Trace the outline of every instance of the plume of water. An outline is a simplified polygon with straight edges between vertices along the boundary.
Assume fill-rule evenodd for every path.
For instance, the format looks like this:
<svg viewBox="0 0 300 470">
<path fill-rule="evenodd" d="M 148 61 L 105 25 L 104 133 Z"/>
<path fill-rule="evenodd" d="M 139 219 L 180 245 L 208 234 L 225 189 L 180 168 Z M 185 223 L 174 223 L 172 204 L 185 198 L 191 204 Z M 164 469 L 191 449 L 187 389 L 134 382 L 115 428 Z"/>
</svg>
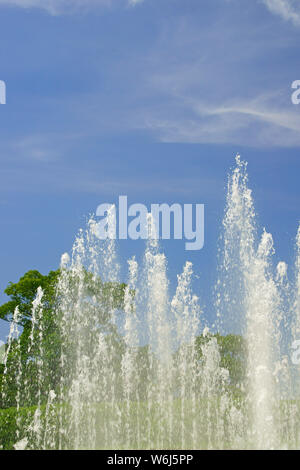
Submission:
<svg viewBox="0 0 300 470">
<path fill-rule="evenodd" d="M 300 225 L 299 225 L 296 238 L 296 250 L 295 273 L 295 287 L 294 310 L 294 316 L 295 320 L 294 321 L 294 338 L 300 338 Z"/>
<path fill-rule="evenodd" d="M 43 361 L 44 356 L 43 341 L 43 325 L 42 316 L 43 312 L 42 307 L 43 290 L 39 287 L 35 298 L 32 305 L 32 317 L 31 315 L 32 323 L 30 337 L 28 351 L 28 357 L 30 358 L 34 348 L 37 352 L 37 358 L 36 362 L 37 370 L 37 377 L 38 385 L 35 400 L 37 403 L 37 407 L 34 416 L 32 431 L 33 435 L 32 437 L 35 444 L 38 448 L 42 448 L 42 440 L 43 428 L 41 418 L 41 405 L 42 403 L 41 398 L 45 371 Z M 28 372 L 25 382 L 25 389 L 29 400 L 29 396 L 32 392 L 28 386 L 29 374 Z"/>
<path fill-rule="evenodd" d="M 11 406 L 15 404 L 16 410 L 16 437 L 17 443 L 20 439 L 21 424 L 20 415 L 21 393 L 22 362 L 21 364 L 20 331 L 21 333 L 20 325 L 21 315 L 18 307 L 16 307 L 12 318 L 4 360 L 3 384 L 2 387 L 2 400 L 5 404 L 6 400 Z M 10 396 L 9 389 L 13 380 L 15 383 L 15 403 L 11 403 L 12 396 Z"/>
<path fill-rule="evenodd" d="M 135 403 L 135 407 L 139 407 L 139 399 L 136 388 L 136 367 L 139 342 L 138 335 L 138 323 L 135 298 L 138 297 L 137 286 L 138 265 L 134 257 L 128 261 L 129 269 L 129 280 L 125 290 L 124 304 L 125 320 L 125 333 L 124 337 L 126 349 L 122 359 L 122 373 L 125 404 L 126 402 L 125 434 L 127 438 L 126 448 L 130 448 L 135 440 L 138 448 L 140 444 L 140 423 L 138 418 L 140 409 L 137 410 L 137 418 L 134 424 L 136 429 L 132 429 L 132 403 Z"/>
<path fill-rule="evenodd" d="M 217 284 L 217 296 L 216 305 L 219 327 L 233 332 L 238 332 L 245 331 L 246 327 L 245 308 L 245 275 L 250 269 L 254 255 L 255 250 L 256 228 L 255 213 L 251 190 L 249 189 L 248 184 L 247 163 L 241 160 L 240 155 L 236 155 L 236 166 L 229 176 L 227 190 L 225 214 L 223 220 L 223 229 L 221 255 L 219 278 Z"/>
<path fill-rule="evenodd" d="M 246 284 L 247 288 L 246 297 L 248 356 L 249 396 L 252 409 L 253 419 L 254 447 L 259 449 L 263 448 L 267 449 L 274 448 L 276 441 L 274 417 L 275 394 L 273 374 L 274 370 L 274 359 L 273 352 L 274 344 L 273 315 L 277 311 L 278 301 L 278 295 L 275 283 L 270 272 L 269 258 L 273 253 L 273 242 L 271 234 L 264 232 L 255 257 L 253 259 L 251 269 L 246 274 Z"/>
<path fill-rule="evenodd" d="M 177 425 L 180 434 L 181 448 L 185 448 L 189 446 L 194 447 L 197 440 L 196 418 L 197 408 L 197 387 L 199 383 L 198 371 L 196 366 L 197 362 L 197 355 L 195 339 L 199 332 L 201 311 L 198 297 L 194 295 L 191 288 L 193 271 L 192 263 L 188 262 L 184 265 L 183 274 L 177 276 L 178 282 L 176 292 L 171 302 L 172 312 L 176 322 L 175 326 L 176 330 L 175 338 L 177 342 L 176 346 L 177 354 L 176 360 L 177 382 L 180 410 L 178 415 L 179 421 Z M 187 424 L 185 417 L 188 408 L 192 416 L 192 426 Z"/>
<path fill-rule="evenodd" d="M 172 424 L 170 420 L 171 416 L 170 410 L 171 404 L 172 364 L 172 352 L 170 319 L 168 315 L 168 281 L 166 273 L 166 260 L 165 255 L 159 252 L 157 240 L 149 238 L 145 254 L 145 272 L 146 294 L 146 320 L 148 328 L 148 338 L 150 362 L 150 370 L 155 379 L 150 382 L 147 396 L 149 419 L 154 412 L 155 418 L 164 425 L 158 428 L 153 426 L 153 421 L 149 421 L 148 437 L 149 445 L 153 446 L 157 448 L 168 447 L 168 443 L 165 441 L 166 437 L 171 435 L 171 430 Z M 170 429 L 166 432 L 166 427 Z"/>
<path fill-rule="evenodd" d="M 20 333 L 20 329 L 19 324 L 21 316 L 18 307 L 16 307 L 14 311 L 13 317 L 10 325 L 10 329 L 8 337 L 7 345 L 4 358 L 4 382 L 5 382 L 8 371 L 8 362 L 9 354 L 10 352 L 14 341 L 18 341 Z M 5 401 L 5 397 L 4 395 L 4 399 Z M 5 391 L 5 386 L 4 389 Z"/>
<path fill-rule="evenodd" d="M 239 155 L 236 158 L 236 167 L 229 178 L 226 210 L 223 223 L 224 229 L 224 251 L 223 262 L 224 284 L 223 297 L 219 294 L 218 301 L 220 305 L 228 305 L 234 314 L 230 313 L 222 319 L 227 323 L 229 319 L 230 329 L 238 329 L 246 334 L 248 353 L 248 398 L 251 411 L 253 431 L 253 446 L 257 448 L 272 448 L 275 443 L 273 410 L 275 395 L 273 379 L 274 363 L 274 317 L 278 309 L 278 291 L 272 276 L 270 259 L 273 252 L 273 242 L 271 234 L 264 232 L 257 248 L 257 233 L 254 206 L 251 191 L 248 186 L 247 164 L 242 162 Z"/>
</svg>

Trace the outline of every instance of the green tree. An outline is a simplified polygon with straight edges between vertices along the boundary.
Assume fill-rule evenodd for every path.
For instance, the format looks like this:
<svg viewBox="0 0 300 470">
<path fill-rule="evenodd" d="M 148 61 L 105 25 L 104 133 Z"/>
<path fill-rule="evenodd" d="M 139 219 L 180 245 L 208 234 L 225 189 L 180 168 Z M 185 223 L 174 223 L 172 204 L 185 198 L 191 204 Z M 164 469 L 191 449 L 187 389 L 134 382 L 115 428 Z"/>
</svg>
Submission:
<svg viewBox="0 0 300 470">
<path fill-rule="evenodd" d="M 25 329 L 29 326 L 31 326 L 32 304 L 33 300 L 35 299 L 38 287 L 42 288 L 44 293 L 43 298 L 44 308 L 53 310 L 55 299 L 56 286 L 60 270 L 50 271 L 48 275 L 43 275 L 36 270 L 31 270 L 21 277 L 17 283 L 10 282 L 5 290 L 5 294 L 11 299 L 0 307 L 0 318 L 6 321 L 11 321 L 16 307 L 19 307 L 20 317 L 20 325 Z"/>
<path fill-rule="evenodd" d="M 43 377 L 43 385 L 46 392 L 50 388 L 55 390 L 60 380 L 61 374 L 61 355 L 62 347 L 66 347 L 62 342 L 60 323 L 61 317 L 60 306 L 61 298 L 64 293 L 59 287 L 61 270 L 51 271 L 47 275 L 43 275 L 37 271 L 31 271 L 27 272 L 17 283 L 10 282 L 5 292 L 11 299 L 0 307 L 0 318 L 11 323 L 16 307 L 19 311 L 19 324 L 22 331 L 19 340 L 12 342 L 8 358 L 8 373 L 5 379 L 5 389 L 6 403 L 0 404 L 0 406 L 15 406 L 15 399 L 16 379 L 20 365 L 24 372 L 22 380 L 30 384 L 30 397 L 23 396 L 24 404 L 30 405 L 35 403 L 37 394 L 38 364 L 42 357 L 44 370 Z M 83 269 L 81 273 L 81 277 L 77 274 L 71 273 L 64 276 L 68 284 L 64 286 L 68 291 L 71 305 L 73 300 L 78 294 L 79 283 L 83 283 L 83 302 L 96 312 L 98 321 L 98 327 L 104 329 L 108 336 L 121 344 L 121 339 L 115 326 L 111 321 L 111 315 L 112 309 L 123 309 L 125 285 L 111 282 L 103 283 L 100 278 Z M 39 287 L 43 289 L 42 305 L 39 321 L 35 330 L 35 340 L 31 347 L 32 323 L 32 307 Z M 0 370 L 0 386 L 3 384 L 3 366 Z M 43 333 L 41 342 L 38 337 L 42 328 Z M 96 303 L 91 303 L 91 298 L 96 299 Z"/>
</svg>

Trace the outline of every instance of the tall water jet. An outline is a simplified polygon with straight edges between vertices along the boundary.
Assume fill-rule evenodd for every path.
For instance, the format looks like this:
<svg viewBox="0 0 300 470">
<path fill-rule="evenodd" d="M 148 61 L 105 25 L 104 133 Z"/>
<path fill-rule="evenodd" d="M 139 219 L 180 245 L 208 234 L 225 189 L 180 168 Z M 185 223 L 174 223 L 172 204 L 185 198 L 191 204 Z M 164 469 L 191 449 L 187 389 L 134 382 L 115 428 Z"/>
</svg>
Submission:
<svg viewBox="0 0 300 470">
<path fill-rule="evenodd" d="M 199 383 L 197 365 L 197 356 L 195 339 L 199 333 L 201 310 L 198 297 L 192 293 L 192 282 L 193 270 L 192 263 L 186 262 L 182 274 L 177 276 L 178 282 L 176 292 L 171 302 L 172 311 L 175 321 L 175 335 L 177 355 L 176 357 L 177 367 L 177 379 L 180 410 L 178 415 L 179 421 L 176 426 L 179 431 L 181 449 L 188 447 L 194 448 L 197 441 L 197 421 L 196 417 L 197 409 L 197 395 L 199 391 L 197 388 Z M 187 423 L 186 416 L 190 414 L 192 417 L 192 426 Z"/>
<path fill-rule="evenodd" d="M 19 414 L 21 402 L 21 387 L 22 365 L 21 360 L 20 337 L 20 323 L 21 315 L 18 307 L 16 307 L 14 311 L 10 327 L 8 338 L 7 346 L 4 358 L 4 366 L 2 392 L 2 401 L 4 402 L 8 401 L 11 407 L 14 403 L 16 407 L 16 445 L 20 439 L 20 416 Z M 11 397 L 9 391 L 9 385 L 13 380 L 15 384 L 15 397 Z M 12 351 L 12 358 L 9 356 Z M 12 368 L 12 373 L 9 374 Z"/>
<path fill-rule="evenodd" d="M 29 345 L 27 353 L 30 358 L 35 348 L 38 352 L 38 358 L 36 362 L 37 371 L 38 385 L 35 400 L 37 407 L 34 415 L 33 422 L 30 428 L 31 433 L 31 437 L 30 441 L 32 441 L 40 448 L 42 448 L 43 432 L 43 427 L 41 417 L 42 393 L 45 369 L 44 371 L 44 364 L 43 357 L 44 359 L 43 336 L 44 333 L 43 328 L 43 306 L 42 302 L 43 298 L 43 291 L 40 286 L 37 291 L 37 295 L 32 304 L 32 315 L 31 319 L 32 323 L 30 337 Z M 26 375 L 24 386 L 26 394 L 26 399 L 30 401 L 30 387 L 28 387 L 28 382 L 30 379 L 30 371 Z"/>
<path fill-rule="evenodd" d="M 245 275 L 250 269 L 254 255 L 255 249 L 255 242 L 257 235 L 254 206 L 251 191 L 248 187 L 247 163 L 241 160 L 240 155 L 236 155 L 236 166 L 230 175 L 228 180 L 225 213 L 222 223 L 223 227 L 221 256 L 219 273 L 219 277 L 216 288 L 217 292 L 216 307 L 218 319 L 217 323 L 220 329 L 240 332 L 244 332 L 246 328 L 245 307 Z"/>
<path fill-rule="evenodd" d="M 271 234 L 264 232 L 256 254 L 252 261 L 249 271 L 245 273 L 246 295 L 247 332 L 248 352 L 248 363 L 249 397 L 253 421 L 253 427 L 254 447 L 260 449 L 273 449 L 276 443 L 275 424 L 274 419 L 275 393 L 273 371 L 274 373 L 274 357 L 273 353 L 274 345 L 274 337 L 273 318 L 278 306 L 278 296 L 276 286 L 271 274 L 269 257 L 273 254 L 273 242 Z"/>
<path fill-rule="evenodd" d="M 139 344 L 138 329 L 138 322 L 135 298 L 138 296 L 137 287 L 138 265 L 134 257 L 128 261 L 129 269 L 129 280 L 125 290 L 124 303 L 125 321 L 124 330 L 125 352 L 122 359 L 122 376 L 124 392 L 124 397 L 126 405 L 125 434 L 127 439 L 126 448 L 130 448 L 134 441 L 138 448 L 140 444 L 139 397 L 136 388 L 136 366 L 138 358 L 138 348 Z M 131 423 L 132 410 L 132 402 L 136 404 L 137 410 L 137 417 L 135 423 L 135 434 L 133 431 Z"/>
<path fill-rule="evenodd" d="M 292 332 L 291 339 L 289 345 L 290 352 L 292 349 L 292 356 L 296 353 L 299 348 L 300 342 L 300 224 L 299 224 L 296 236 L 295 245 L 295 261 L 294 284 L 293 297 L 291 301 L 292 319 Z M 300 376 L 298 362 L 298 354 L 297 357 L 292 359 L 292 384 L 293 394 L 295 398 L 299 399 L 300 393 Z M 298 442 L 300 442 L 300 431 L 298 437 Z"/>
<path fill-rule="evenodd" d="M 295 288 L 294 309 L 294 331 L 293 331 L 295 340 L 296 338 L 300 339 L 300 225 L 299 225 L 296 237 L 296 244 L 295 242 L 296 249 L 295 272 Z"/>
<path fill-rule="evenodd" d="M 239 329 L 246 337 L 248 353 L 247 359 L 249 403 L 253 431 L 251 439 L 254 448 L 272 448 L 275 444 L 273 406 L 274 406 L 275 392 L 273 381 L 274 359 L 273 353 L 274 329 L 273 320 L 278 307 L 278 293 L 271 272 L 270 258 L 273 253 L 273 243 L 271 235 L 264 232 L 257 248 L 257 232 L 254 206 L 251 191 L 248 187 L 247 165 L 237 154 L 236 161 L 236 167 L 229 178 L 226 210 L 223 222 L 224 230 L 224 252 L 222 270 L 224 278 L 223 289 L 223 296 L 219 293 L 217 300 L 219 305 L 231 310 L 223 320 L 226 326 L 233 330 Z"/>
<path fill-rule="evenodd" d="M 149 417 L 153 414 L 162 424 L 158 429 L 154 429 L 152 420 L 149 424 L 148 437 L 149 441 L 148 445 L 158 448 L 168 447 L 167 435 L 171 436 L 172 426 L 170 419 L 172 415 L 170 411 L 171 404 L 172 368 L 172 355 L 171 332 L 170 323 L 168 313 L 168 281 L 166 271 L 166 258 L 164 254 L 159 252 L 159 248 L 157 240 L 151 237 L 151 233 L 153 222 L 151 215 L 148 215 L 148 229 L 149 239 L 147 243 L 144 260 L 145 271 L 144 276 L 146 287 L 146 320 L 148 328 L 148 340 L 149 348 L 150 370 L 156 379 L 150 382 L 147 396 Z"/>
</svg>

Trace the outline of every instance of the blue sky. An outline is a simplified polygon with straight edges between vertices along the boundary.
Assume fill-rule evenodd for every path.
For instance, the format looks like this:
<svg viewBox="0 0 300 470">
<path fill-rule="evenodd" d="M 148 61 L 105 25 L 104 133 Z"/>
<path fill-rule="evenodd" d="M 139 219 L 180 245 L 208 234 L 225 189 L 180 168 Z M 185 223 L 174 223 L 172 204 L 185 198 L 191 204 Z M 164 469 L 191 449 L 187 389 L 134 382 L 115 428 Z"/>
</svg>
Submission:
<svg viewBox="0 0 300 470">
<path fill-rule="evenodd" d="M 37 269 L 44 273 L 57 267 L 62 253 L 70 250 L 76 232 L 85 222 L 86 217 L 102 202 L 116 202 L 119 195 L 128 194 L 129 203 L 140 202 L 148 205 L 155 202 L 202 203 L 206 205 L 205 247 L 198 253 L 185 252 L 183 242 L 165 242 L 164 248 L 168 256 L 171 284 L 187 258 L 192 260 L 198 277 L 196 288 L 207 310 L 216 267 L 216 248 L 224 206 L 226 178 L 237 151 L 249 162 L 249 174 L 260 222 L 274 237 L 277 259 L 293 260 L 293 241 L 298 227 L 300 194 L 299 185 L 300 107 L 291 103 L 291 83 L 300 78 L 299 55 L 300 31 L 300 0 L 146 0 L 142 1 L 112 0 L 0 0 L 0 77 L 7 85 L 7 105 L 0 105 L 0 163 L 1 256 L 0 289 L 2 293 L 9 281 L 17 281 L 28 269 Z M 120 249 L 122 259 L 142 250 L 140 242 L 121 242 Z M 7 325 L 0 321 L 0 339 L 5 340 Z"/>
</svg>

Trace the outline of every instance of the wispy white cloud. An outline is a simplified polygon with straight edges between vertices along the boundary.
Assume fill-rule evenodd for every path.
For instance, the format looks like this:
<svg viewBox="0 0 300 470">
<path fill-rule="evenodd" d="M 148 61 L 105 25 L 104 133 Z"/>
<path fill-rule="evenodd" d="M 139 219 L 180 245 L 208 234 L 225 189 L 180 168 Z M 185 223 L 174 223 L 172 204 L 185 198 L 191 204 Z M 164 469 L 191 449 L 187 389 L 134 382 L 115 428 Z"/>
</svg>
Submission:
<svg viewBox="0 0 300 470">
<path fill-rule="evenodd" d="M 299 0 L 263 0 L 265 4 L 269 9 L 273 13 L 279 15 L 284 19 L 288 21 L 292 21 L 295 25 L 300 26 L 300 4 Z"/>
<path fill-rule="evenodd" d="M 0 0 L 0 5 L 12 6 L 16 6 L 24 8 L 39 8 L 45 10 L 49 13 L 53 15 L 57 15 L 65 13 L 68 13 L 84 9 L 88 9 L 94 7 L 108 7 L 112 6 L 118 2 L 122 4 L 133 6 L 137 4 L 142 2 L 144 0 Z"/>
<path fill-rule="evenodd" d="M 291 106 L 280 106 L 280 102 L 274 107 L 274 99 L 269 95 L 261 95 L 252 100 L 238 99 L 219 104 L 206 103 L 197 99 L 182 99 L 181 108 L 182 112 L 177 114 L 167 109 L 158 113 L 153 112 L 146 116 L 144 123 L 146 128 L 155 133 L 161 141 L 166 142 L 204 143 L 235 144 L 257 147 L 270 146 L 278 146 L 287 147 L 300 146 L 300 116 L 298 111 Z"/>
<path fill-rule="evenodd" d="M 135 122 L 137 128 L 146 128 L 157 138 L 164 142 L 207 143 L 229 144 L 258 147 L 265 146 L 274 146 L 285 147 L 300 146 L 300 118 L 299 107 L 291 103 L 291 84 L 298 71 L 292 65 L 289 69 L 282 67 L 287 48 L 292 48 L 297 31 L 292 28 L 290 33 L 283 35 L 274 30 L 273 21 L 267 23 L 258 21 L 254 2 L 252 6 L 253 20 L 250 15 L 240 21 L 230 23 L 217 17 L 214 24 L 204 25 L 195 32 L 194 23 L 191 19 L 169 25 L 157 42 L 154 52 L 147 62 L 146 92 L 154 99 L 143 102 L 144 108 L 136 111 Z M 220 36 L 223 40 L 220 48 Z"/>
</svg>

